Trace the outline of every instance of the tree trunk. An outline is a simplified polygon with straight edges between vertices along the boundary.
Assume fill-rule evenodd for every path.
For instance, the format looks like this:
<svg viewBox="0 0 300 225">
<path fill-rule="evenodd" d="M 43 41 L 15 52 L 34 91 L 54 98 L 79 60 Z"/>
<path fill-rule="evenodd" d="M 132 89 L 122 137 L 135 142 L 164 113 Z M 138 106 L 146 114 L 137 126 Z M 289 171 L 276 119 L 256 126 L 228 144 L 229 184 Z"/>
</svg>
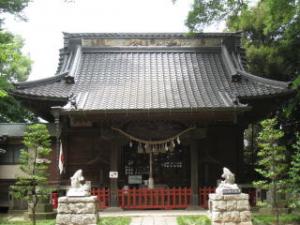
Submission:
<svg viewBox="0 0 300 225">
<path fill-rule="evenodd" d="M 36 225 L 36 219 L 35 210 L 36 212 L 35 208 L 34 203 L 33 201 L 29 201 L 28 203 L 29 211 L 29 217 L 31 221 L 32 225 Z"/>
<path fill-rule="evenodd" d="M 36 187 L 34 183 L 33 189 L 32 192 L 33 190 L 32 203 L 32 224 L 35 225 L 36 225 L 36 208 L 38 201 L 36 189 Z"/>
<path fill-rule="evenodd" d="M 32 211 L 32 224 L 35 225 L 36 225 L 36 217 L 35 210 L 36 212 L 35 207 L 36 206 L 33 206 Z"/>
<path fill-rule="evenodd" d="M 273 198 L 273 208 L 275 211 L 276 222 L 274 222 L 278 225 L 279 225 L 279 211 L 278 207 L 277 194 L 277 187 L 275 182 L 274 181 L 272 190 L 273 194 L 272 192 Z"/>
</svg>

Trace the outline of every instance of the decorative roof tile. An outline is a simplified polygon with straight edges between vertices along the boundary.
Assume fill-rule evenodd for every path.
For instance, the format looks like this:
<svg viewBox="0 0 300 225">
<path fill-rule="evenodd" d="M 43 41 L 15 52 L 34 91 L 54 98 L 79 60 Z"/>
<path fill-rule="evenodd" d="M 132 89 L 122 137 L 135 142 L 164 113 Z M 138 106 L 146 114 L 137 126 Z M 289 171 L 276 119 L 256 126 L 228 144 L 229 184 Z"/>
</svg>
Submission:
<svg viewBox="0 0 300 225">
<path fill-rule="evenodd" d="M 70 45 L 70 40 L 79 39 L 169 39 L 173 38 L 180 39 L 191 39 L 204 37 L 207 38 L 226 37 L 230 37 L 234 36 L 236 37 L 240 37 L 240 33 L 232 32 L 217 32 L 213 33 L 197 33 L 193 34 L 185 33 L 63 33 L 64 35 L 64 46 L 67 47 Z"/>
</svg>

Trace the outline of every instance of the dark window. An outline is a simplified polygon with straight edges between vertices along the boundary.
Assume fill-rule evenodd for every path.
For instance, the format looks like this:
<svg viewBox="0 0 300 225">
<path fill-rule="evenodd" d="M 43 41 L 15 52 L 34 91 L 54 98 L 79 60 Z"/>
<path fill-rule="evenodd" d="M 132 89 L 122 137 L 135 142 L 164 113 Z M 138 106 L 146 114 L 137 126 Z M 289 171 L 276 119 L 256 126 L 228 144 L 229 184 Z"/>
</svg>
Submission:
<svg viewBox="0 0 300 225">
<path fill-rule="evenodd" d="M 3 149 L 7 150 L 6 151 L 6 153 L 2 154 L 0 154 L 0 164 L 18 164 L 20 155 L 20 151 L 23 147 L 23 145 L 9 145 Z"/>
</svg>

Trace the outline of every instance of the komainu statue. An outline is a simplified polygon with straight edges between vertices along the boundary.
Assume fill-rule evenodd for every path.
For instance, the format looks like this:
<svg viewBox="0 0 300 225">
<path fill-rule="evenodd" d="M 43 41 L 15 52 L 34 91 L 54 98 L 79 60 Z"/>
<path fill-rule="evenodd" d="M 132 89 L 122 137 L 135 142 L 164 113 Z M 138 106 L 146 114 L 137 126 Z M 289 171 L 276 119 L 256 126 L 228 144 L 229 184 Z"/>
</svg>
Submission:
<svg viewBox="0 0 300 225">
<path fill-rule="evenodd" d="M 228 168 L 224 167 L 223 169 L 223 173 L 221 177 L 225 179 L 222 181 L 221 182 L 217 188 L 216 191 L 217 194 L 237 194 L 241 193 L 240 189 L 239 188 L 235 182 L 235 176 Z"/>
<path fill-rule="evenodd" d="M 223 182 L 227 184 L 234 184 L 235 182 L 235 176 L 228 168 L 224 167 L 223 169 L 223 173 L 221 177 L 225 179 L 224 180 Z"/>
<path fill-rule="evenodd" d="M 87 183 L 83 184 L 81 183 L 85 180 L 82 174 L 82 170 L 80 169 L 78 169 L 70 179 L 71 181 L 71 186 L 69 190 L 67 192 L 67 196 L 72 196 L 76 197 L 83 196 L 90 196 L 90 191 L 91 187 L 90 184 Z"/>
</svg>

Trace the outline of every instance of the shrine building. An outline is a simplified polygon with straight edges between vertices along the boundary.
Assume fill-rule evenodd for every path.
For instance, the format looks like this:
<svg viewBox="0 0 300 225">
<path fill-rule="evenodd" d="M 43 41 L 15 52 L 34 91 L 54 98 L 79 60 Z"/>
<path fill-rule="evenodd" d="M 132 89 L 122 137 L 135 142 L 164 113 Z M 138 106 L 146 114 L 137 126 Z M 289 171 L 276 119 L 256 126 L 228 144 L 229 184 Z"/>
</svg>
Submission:
<svg viewBox="0 0 300 225">
<path fill-rule="evenodd" d="M 235 174 L 237 184 L 244 185 L 252 183 L 245 174 L 246 168 L 244 161 L 243 150 L 244 130 L 252 123 L 265 118 L 293 94 L 288 83 L 262 78 L 262 74 L 253 75 L 247 72 L 245 53 L 241 45 L 241 33 L 200 33 L 192 35 L 181 33 L 64 33 L 64 45 L 59 54 L 59 62 L 55 76 L 39 80 L 17 83 L 11 94 L 35 114 L 51 123 L 55 123 L 57 140 L 53 149 L 50 179 L 50 184 L 63 190 L 69 183 L 69 179 L 77 169 L 82 169 L 85 179 L 92 182 L 93 194 L 98 195 L 103 208 L 109 207 L 134 208 L 185 208 L 191 206 L 203 206 L 205 200 L 201 193 L 201 188 L 215 187 L 224 166 L 228 168 Z M 60 174 L 58 168 L 60 141 L 64 157 L 64 172 Z"/>
</svg>

